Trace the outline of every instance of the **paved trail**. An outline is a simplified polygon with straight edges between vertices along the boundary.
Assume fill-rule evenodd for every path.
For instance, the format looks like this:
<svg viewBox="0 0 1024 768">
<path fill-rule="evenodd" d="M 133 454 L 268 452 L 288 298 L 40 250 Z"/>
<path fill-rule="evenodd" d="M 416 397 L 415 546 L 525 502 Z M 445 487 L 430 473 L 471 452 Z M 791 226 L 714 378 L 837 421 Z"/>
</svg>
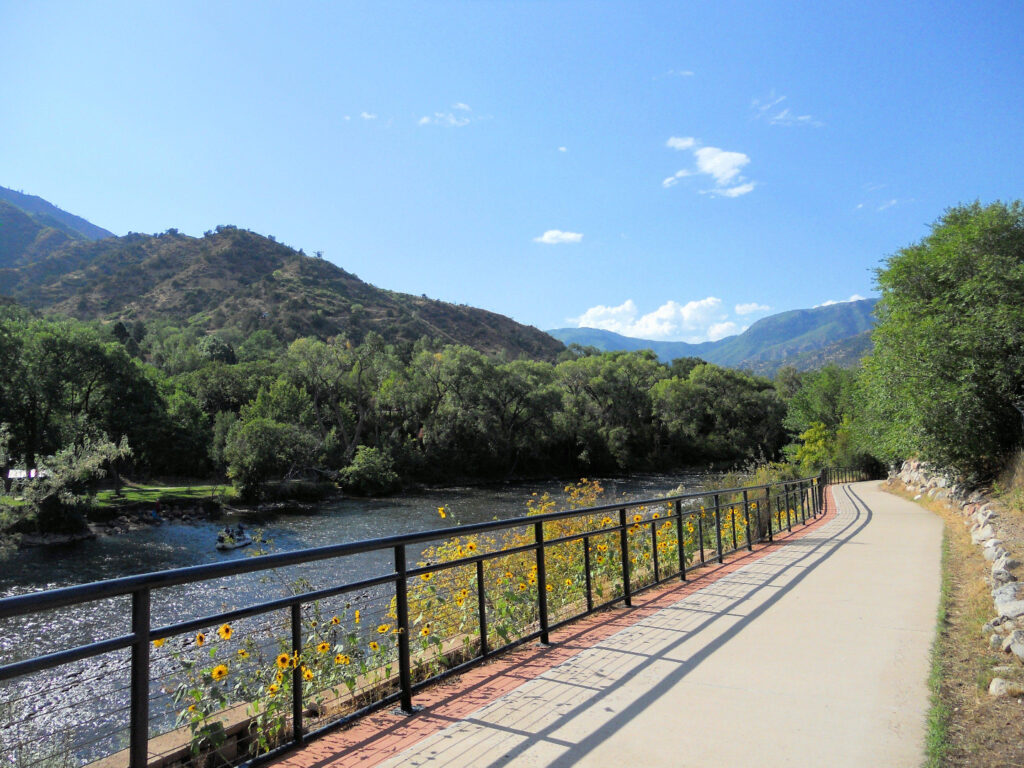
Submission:
<svg viewBox="0 0 1024 768">
<path fill-rule="evenodd" d="M 929 649 L 934 635 L 938 600 L 942 521 L 921 507 L 880 491 L 876 482 L 834 487 L 836 516 L 768 554 L 605 639 L 385 761 L 381 766 L 708 766 L 918 766 L 923 758 Z M 304 761 L 301 752 L 286 761 L 290 767 L 364 764 L 367 754 Z"/>
</svg>

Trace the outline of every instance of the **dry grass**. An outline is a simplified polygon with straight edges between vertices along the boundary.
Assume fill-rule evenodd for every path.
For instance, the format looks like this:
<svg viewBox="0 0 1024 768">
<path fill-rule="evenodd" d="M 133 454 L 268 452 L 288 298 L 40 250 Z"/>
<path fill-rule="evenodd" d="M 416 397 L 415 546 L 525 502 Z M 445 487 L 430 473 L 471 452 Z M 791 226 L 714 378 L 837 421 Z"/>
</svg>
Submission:
<svg viewBox="0 0 1024 768">
<path fill-rule="evenodd" d="M 944 563 L 949 586 L 944 625 L 940 627 L 934 659 L 938 679 L 936 709 L 943 714 L 945 743 L 934 765 L 997 768 L 1024 766 L 1024 700 L 990 698 L 987 691 L 995 667 L 1005 665 L 1019 666 L 1022 675 L 1024 670 L 1011 656 L 990 649 L 981 628 L 994 614 L 989 587 L 985 580 L 989 565 L 972 542 L 962 513 L 943 502 L 923 498 L 917 502 L 937 514 L 945 521 L 947 554 Z M 909 499 L 913 497 L 899 482 L 887 486 L 887 490 Z"/>
</svg>

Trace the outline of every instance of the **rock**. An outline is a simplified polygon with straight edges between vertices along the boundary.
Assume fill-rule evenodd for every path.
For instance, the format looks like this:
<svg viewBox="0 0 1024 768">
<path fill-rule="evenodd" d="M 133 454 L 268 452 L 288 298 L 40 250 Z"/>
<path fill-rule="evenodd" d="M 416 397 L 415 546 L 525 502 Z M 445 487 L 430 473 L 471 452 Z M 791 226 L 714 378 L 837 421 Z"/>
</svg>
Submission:
<svg viewBox="0 0 1024 768">
<path fill-rule="evenodd" d="M 1000 544 L 994 547 L 983 549 L 983 557 L 989 561 L 995 561 L 1001 558 L 1007 554 L 1005 548 L 1004 550 Z"/>
<path fill-rule="evenodd" d="M 1001 585 L 993 590 L 993 598 L 996 610 L 1003 617 L 1010 619 L 1014 619 L 1020 616 L 1024 616 L 1024 599 L 1019 599 L 1019 584 L 1014 582 Z"/>
<path fill-rule="evenodd" d="M 921 499 L 922 498 L 922 494 L 918 494 L 913 497 L 914 502 L 915 501 L 917 501 Z"/>
<path fill-rule="evenodd" d="M 999 650 L 1001 647 L 1003 638 L 997 633 L 992 633 L 989 639 L 989 643 L 990 649 L 995 650 Z"/>
<path fill-rule="evenodd" d="M 995 569 L 996 567 L 1011 571 L 1020 567 L 1021 563 L 1008 554 L 996 560 L 993 566 Z"/>
<path fill-rule="evenodd" d="M 1019 658 L 1024 660 L 1024 630 L 1015 630 L 1002 641 L 1001 646 L 1003 651 L 1008 653 L 1012 652 Z"/>
<path fill-rule="evenodd" d="M 1024 695 L 1024 685 L 1018 682 L 1004 679 L 996 676 L 991 682 L 989 688 L 989 694 L 994 697 L 1016 697 Z"/>
<path fill-rule="evenodd" d="M 993 581 L 997 584 L 1005 584 L 1017 581 L 1016 576 L 1007 570 L 993 567 L 991 576 Z"/>
<path fill-rule="evenodd" d="M 994 537 L 995 531 L 991 525 L 985 524 L 971 534 L 972 542 L 976 544 L 980 543 Z"/>
</svg>

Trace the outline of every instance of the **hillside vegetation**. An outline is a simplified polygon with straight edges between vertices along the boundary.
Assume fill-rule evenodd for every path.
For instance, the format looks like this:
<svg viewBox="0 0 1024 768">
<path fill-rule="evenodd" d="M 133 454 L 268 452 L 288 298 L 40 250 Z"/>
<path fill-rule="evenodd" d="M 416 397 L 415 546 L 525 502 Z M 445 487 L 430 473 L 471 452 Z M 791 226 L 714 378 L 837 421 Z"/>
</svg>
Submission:
<svg viewBox="0 0 1024 768">
<path fill-rule="evenodd" d="M 445 342 L 469 345 L 483 352 L 552 360 L 563 346 L 548 335 L 493 312 L 379 289 L 325 260 L 309 256 L 253 232 L 233 227 L 220 227 L 199 239 L 172 231 L 154 236 L 136 234 L 93 241 L 54 238 L 45 249 L 34 245 L 45 233 L 31 230 L 32 222 L 8 212 L 26 233 L 11 241 L 21 248 L 0 261 L 0 292 L 31 308 L 84 320 L 167 322 L 198 327 L 207 332 L 228 331 L 241 339 L 262 328 L 284 342 L 307 335 L 326 339 L 341 334 L 358 343 L 371 329 L 389 342 L 413 342 L 424 336 Z"/>
</svg>

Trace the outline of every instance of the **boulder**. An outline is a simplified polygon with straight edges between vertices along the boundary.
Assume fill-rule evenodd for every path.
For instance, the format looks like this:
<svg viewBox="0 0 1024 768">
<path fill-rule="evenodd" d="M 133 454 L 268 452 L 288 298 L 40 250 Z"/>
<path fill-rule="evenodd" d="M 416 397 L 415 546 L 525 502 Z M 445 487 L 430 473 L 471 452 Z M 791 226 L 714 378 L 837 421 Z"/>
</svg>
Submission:
<svg viewBox="0 0 1024 768">
<path fill-rule="evenodd" d="M 1019 697 L 1024 695 L 1024 686 L 1020 682 L 1008 680 L 996 676 L 991 682 L 989 688 L 989 694 L 994 697 Z"/>
<path fill-rule="evenodd" d="M 993 567 L 991 577 L 995 584 L 1006 584 L 1017 581 L 1017 577 L 1008 570 Z"/>
<path fill-rule="evenodd" d="M 995 532 L 992 526 L 986 523 L 971 534 L 973 543 L 977 544 L 987 540 L 995 536 Z"/>
<path fill-rule="evenodd" d="M 1009 571 L 1013 571 L 1020 567 L 1021 563 L 1008 554 L 994 561 L 993 567 Z"/>
<path fill-rule="evenodd" d="M 1000 616 L 1010 619 L 1015 619 L 1024 615 L 1024 599 L 1020 599 L 1019 584 L 1015 582 L 1011 582 L 1000 586 L 993 590 L 993 598 L 996 609 Z"/>
<path fill-rule="evenodd" d="M 1002 641 L 1001 647 L 1004 652 L 1008 653 L 1012 653 L 1019 659 L 1024 660 L 1024 630 L 1015 630 Z"/>
</svg>

